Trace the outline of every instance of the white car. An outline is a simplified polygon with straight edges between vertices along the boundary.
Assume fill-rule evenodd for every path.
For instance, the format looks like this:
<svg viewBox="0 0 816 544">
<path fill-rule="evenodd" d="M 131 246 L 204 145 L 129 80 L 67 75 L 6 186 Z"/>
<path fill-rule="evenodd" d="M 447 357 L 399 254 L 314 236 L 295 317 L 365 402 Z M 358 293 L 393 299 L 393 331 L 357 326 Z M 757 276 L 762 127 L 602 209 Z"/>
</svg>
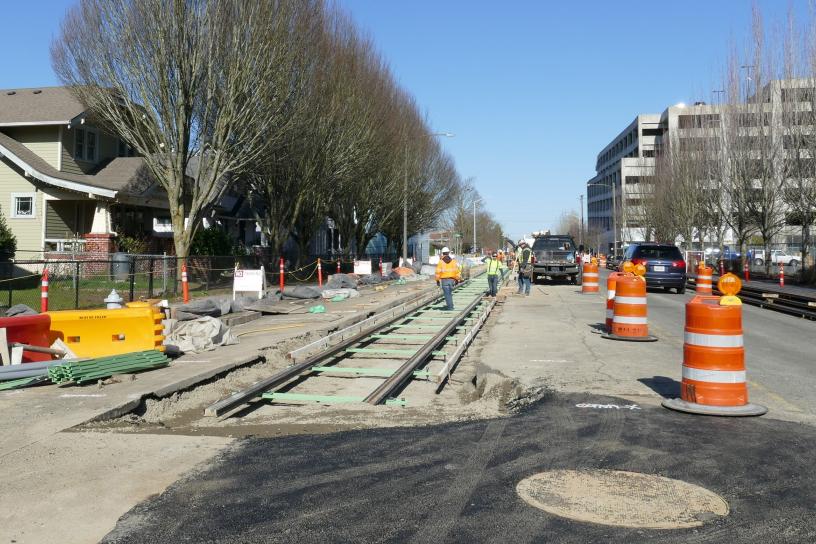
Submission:
<svg viewBox="0 0 816 544">
<path fill-rule="evenodd" d="M 794 267 L 799 265 L 801 261 L 797 255 L 792 255 L 788 254 L 783 250 L 771 250 L 771 263 L 776 264 L 782 263 L 785 266 L 792 266 Z M 764 250 L 759 250 L 754 252 L 753 258 L 753 262 L 756 266 L 760 266 L 764 265 Z"/>
</svg>

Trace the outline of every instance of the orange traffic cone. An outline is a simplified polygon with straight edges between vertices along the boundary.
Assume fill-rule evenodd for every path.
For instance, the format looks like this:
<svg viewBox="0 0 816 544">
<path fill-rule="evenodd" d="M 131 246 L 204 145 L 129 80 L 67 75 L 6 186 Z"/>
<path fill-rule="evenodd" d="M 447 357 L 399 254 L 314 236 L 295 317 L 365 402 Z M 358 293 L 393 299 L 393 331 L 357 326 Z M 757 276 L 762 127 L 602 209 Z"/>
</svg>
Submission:
<svg viewBox="0 0 816 544">
<path fill-rule="evenodd" d="M 631 275 L 621 275 L 616 280 L 615 296 L 611 331 L 601 336 L 604 338 L 618 340 L 646 342 L 657 341 L 656 337 L 648 333 L 646 282 L 643 277 Z"/>
<path fill-rule="evenodd" d="M 734 275 L 729 273 L 720 280 L 718 287 L 729 296 L 723 297 L 696 295 L 686 306 L 684 353 L 682 369 L 681 398 L 663 400 L 663 406 L 675 410 L 698 414 L 728 416 L 754 416 L 766 413 L 767 407 L 748 403 L 742 323 L 742 307 L 734 292 L 729 293 L 727 285 L 723 291 L 723 280 L 733 283 Z"/>
</svg>

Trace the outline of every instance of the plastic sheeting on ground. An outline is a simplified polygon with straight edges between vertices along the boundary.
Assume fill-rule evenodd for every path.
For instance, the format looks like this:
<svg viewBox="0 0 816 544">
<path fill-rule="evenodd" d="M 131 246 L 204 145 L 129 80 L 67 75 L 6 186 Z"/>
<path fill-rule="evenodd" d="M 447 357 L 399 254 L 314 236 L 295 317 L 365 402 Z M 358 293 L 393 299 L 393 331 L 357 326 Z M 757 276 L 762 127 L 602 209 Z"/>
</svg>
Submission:
<svg viewBox="0 0 816 544">
<path fill-rule="evenodd" d="M 333 299 L 336 297 L 343 297 L 339 300 L 341 300 L 348 298 L 352 298 L 360 296 L 359 292 L 355 289 L 341 288 L 343 289 L 324 289 L 321 295 L 323 299 Z"/>
<path fill-rule="evenodd" d="M 16 304 L 7 309 L 6 314 L 7 317 L 12 317 L 20 315 L 36 315 L 38 312 L 27 306 L 23 304 Z"/>
<path fill-rule="evenodd" d="M 326 284 L 326 289 L 353 289 L 357 287 L 358 281 L 357 277 L 342 273 L 340 274 L 335 274 L 330 276 L 329 280 Z"/>
<path fill-rule="evenodd" d="M 373 274 L 362 276 L 360 279 L 360 285 L 374 285 L 382 283 L 383 279 L 381 275 L 379 273 Z"/>
<path fill-rule="evenodd" d="M 195 353 L 212 350 L 219 346 L 238 344 L 237 338 L 232 334 L 231 330 L 218 319 L 206 316 L 189 321 L 179 322 L 165 339 L 165 344 L 176 346 L 184 353 Z"/>
<path fill-rule="evenodd" d="M 291 289 L 285 289 L 282 298 L 305 299 L 313 299 L 321 297 L 322 288 L 315 286 L 298 285 Z"/>
</svg>

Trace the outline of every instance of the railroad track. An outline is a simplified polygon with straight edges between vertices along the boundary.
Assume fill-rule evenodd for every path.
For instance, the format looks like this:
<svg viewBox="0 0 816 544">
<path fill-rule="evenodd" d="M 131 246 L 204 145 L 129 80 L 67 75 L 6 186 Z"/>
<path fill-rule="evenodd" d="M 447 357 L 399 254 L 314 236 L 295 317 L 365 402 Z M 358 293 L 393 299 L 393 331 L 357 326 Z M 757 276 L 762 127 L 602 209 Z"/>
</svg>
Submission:
<svg viewBox="0 0 816 544">
<path fill-rule="evenodd" d="M 816 297 L 811 297 L 778 290 L 771 287 L 766 288 L 744 285 L 739 294 L 740 299 L 747 304 L 811 320 L 816 320 Z M 716 286 L 716 275 L 713 289 L 715 295 L 722 295 Z M 689 278 L 688 286 L 694 288 L 693 278 Z"/>
<path fill-rule="evenodd" d="M 484 296 L 487 286 L 486 275 L 481 275 L 459 285 L 454 291 L 454 312 L 444 311 L 444 301 L 438 291 L 386 311 L 289 353 L 291 366 L 204 409 L 207 416 L 222 417 L 233 413 L 258 397 L 269 403 L 288 404 L 328 404 L 355 403 L 406 405 L 406 400 L 396 396 L 413 380 L 424 380 L 438 392 L 444 387 L 462 355 L 481 327 L 495 304 L 495 300 L 486 300 Z M 364 378 L 365 384 L 377 379 L 376 386 L 363 396 L 359 392 L 360 386 L 347 382 L 331 395 L 314 392 L 322 389 L 319 381 L 329 378 Z M 343 388 L 352 393 L 343 394 Z"/>
</svg>

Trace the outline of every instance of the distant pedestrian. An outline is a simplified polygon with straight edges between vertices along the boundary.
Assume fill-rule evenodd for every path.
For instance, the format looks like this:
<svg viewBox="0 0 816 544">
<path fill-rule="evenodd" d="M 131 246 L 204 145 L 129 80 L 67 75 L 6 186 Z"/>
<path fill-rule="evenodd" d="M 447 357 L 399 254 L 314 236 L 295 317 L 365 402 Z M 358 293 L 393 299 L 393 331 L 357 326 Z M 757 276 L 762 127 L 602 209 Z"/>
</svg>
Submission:
<svg viewBox="0 0 816 544">
<path fill-rule="evenodd" d="M 498 281 L 502 264 L 498 257 L 497 252 L 494 251 L 490 256 L 484 258 L 483 261 L 487 266 L 488 292 L 488 296 L 495 298 L 497 293 Z"/>
<path fill-rule="evenodd" d="M 530 295 L 533 272 L 533 265 L 534 257 L 530 248 L 525 242 L 521 242 L 521 248 L 517 255 L 519 279 L 519 285 L 518 294 Z"/>
<path fill-rule="evenodd" d="M 457 283 L 461 281 L 461 273 L 459 265 L 456 260 L 451 257 L 449 247 L 442 247 L 442 256 L 437 264 L 435 276 L 437 285 L 441 286 L 446 302 L 446 309 L 450 311 L 454 310 L 452 294 L 453 289 Z"/>
</svg>

